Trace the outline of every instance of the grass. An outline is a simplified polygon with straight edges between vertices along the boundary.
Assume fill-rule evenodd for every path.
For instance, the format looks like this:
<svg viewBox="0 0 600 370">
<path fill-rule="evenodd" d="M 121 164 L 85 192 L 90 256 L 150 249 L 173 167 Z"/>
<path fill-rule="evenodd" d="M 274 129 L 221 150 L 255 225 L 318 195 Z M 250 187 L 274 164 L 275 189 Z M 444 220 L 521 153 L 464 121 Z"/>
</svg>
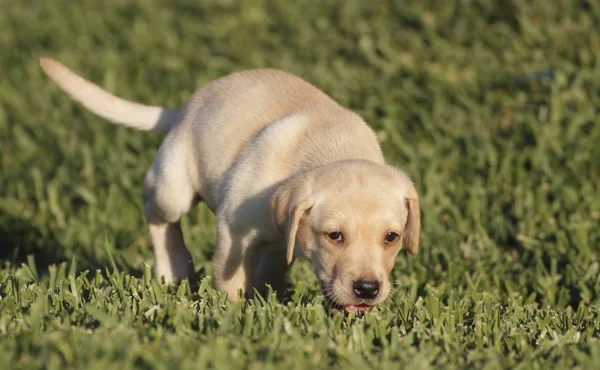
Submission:
<svg viewBox="0 0 600 370">
<path fill-rule="evenodd" d="M 213 368 L 444 368 L 593 369 L 600 363 L 600 33 L 600 7 L 595 1 L 382 1 L 248 1 L 82 0 L 28 1 L 1 2 L 0 33 L 0 369 Z M 161 285 L 150 276 L 151 251 L 141 208 L 141 183 L 162 138 L 109 125 L 69 100 L 42 73 L 36 61 L 41 55 L 54 57 L 118 95 L 150 104 L 180 106 L 200 84 L 233 71 L 266 66 L 293 72 L 320 87 L 344 105 L 362 114 L 378 133 L 387 159 L 411 175 L 420 193 L 423 216 L 422 249 L 416 258 L 401 252 L 392 276 L 397 291 L 385 306 L 360 318 L 327 313 L 309 265 L 299 260 L 290 271 L 289 301 L 281 303 L 271 296 L 232 306 L 212 288 L 211 254 L 215 243 L 212 214 L 201 205 L 182 221 L 198 271 L 197 281 L 177 287 Z"/>
</svg>

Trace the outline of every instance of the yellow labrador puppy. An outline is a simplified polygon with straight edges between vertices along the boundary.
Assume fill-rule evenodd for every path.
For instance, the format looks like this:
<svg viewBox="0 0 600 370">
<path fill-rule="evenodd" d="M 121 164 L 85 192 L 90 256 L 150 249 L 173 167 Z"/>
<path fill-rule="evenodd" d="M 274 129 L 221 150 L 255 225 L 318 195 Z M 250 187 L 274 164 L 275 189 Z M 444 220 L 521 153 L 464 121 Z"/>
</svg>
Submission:
<svg viewBox="0 0 600 370">
<path fill-rule="evenodd" d="M 374 133 L 358 115 L 342 107 L 320 90 L 299 78 L 281 71 L 264 69 L 235 73 L 211 82 L 198 90 L 184 107 L 175 110 L 143 105 L 118 98 L 72 72 L 65 66 L 51 59 L 41 59 L 41 65 L 46 74 L 74 99 L 99 116 L 121 125 L 167 135 L 146 175 L 143 194 L 144 208 L 155 255 L 155 274 L 168 282 L 193 277 L 194 269 L 190 254 L 184 243 L 179 220 L 197 201 L 204 201 L 217 215 L 217 248 L 214 259 L 216 288 L 227 293 L 229 301 L 237 301 L 239 292 L 251 297 L 254 288 L 262 292 L 268 283 L 279 293 L 283 292 L 286 267 L 295 256 L 303 255 L 310 260 L 328 302 L 335 308 L 352 312 L 384 302 L 390 291 L 389 275 L 402 245 L 414 256 L 419 249 L 420 215 L 418 195 L 410 179 L 402 172 L 385 164 L 381 150 Z"/>
</svg>

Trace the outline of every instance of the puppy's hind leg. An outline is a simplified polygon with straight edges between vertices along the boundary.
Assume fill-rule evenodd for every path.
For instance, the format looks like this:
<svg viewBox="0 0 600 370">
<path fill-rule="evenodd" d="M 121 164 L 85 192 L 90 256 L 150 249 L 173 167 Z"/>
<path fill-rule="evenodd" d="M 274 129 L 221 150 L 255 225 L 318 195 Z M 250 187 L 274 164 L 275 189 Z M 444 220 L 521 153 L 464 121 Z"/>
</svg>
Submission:
<svg viewBox="0 0 600 370">
<path fill-rule="evenodd" d="M 160 149 L 151 167 L 147 172 L 144 185 L 144 210 L 153 246 L 155 261 L 155 274 L 158 279 L 164 278 L 167 283 L 187 278 L 191 279 L 194 275 L 194 269 L 191 256 L 185 245 L 179 219 L 198 201 L 185 167 L 185 158 L 173 137 L 167 137 Z"/>
</svg>

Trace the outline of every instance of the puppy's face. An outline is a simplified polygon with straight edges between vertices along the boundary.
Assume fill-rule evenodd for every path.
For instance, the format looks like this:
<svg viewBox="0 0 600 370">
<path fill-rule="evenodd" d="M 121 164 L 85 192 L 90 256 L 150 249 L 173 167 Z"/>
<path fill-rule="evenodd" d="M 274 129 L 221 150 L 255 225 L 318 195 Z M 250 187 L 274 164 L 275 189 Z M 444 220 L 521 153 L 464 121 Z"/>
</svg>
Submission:
<svg viewBox="0 0 600 370">
<path fill-rule="evenodd" d="M 274 219 L 287 234 L 291 249 L 296 240 L 306 256 L 310 259 L 325 296 L 333 307 L 351 312 L 362 311 L 367 307 L 379 304 L 388 297 L 390 290 L 389 276 L 398 253 L 404 244 L 411 254 L 417 253 L 420 222 L 418 197 L 413 185 L 404 174 L 390 167 L 363 161 L 353 161 L 348 163 L 327 165 L 299 179 L 292 179 L 290 183 L 278 190 L 274 197 Z M 282 202 L 287 205 L 279 209 L 286 220 L 277 217 L 277 205 L 283 206 Z M 288 194 L 282 198 L 283 188 L 287 188 Z"/>
</svg>

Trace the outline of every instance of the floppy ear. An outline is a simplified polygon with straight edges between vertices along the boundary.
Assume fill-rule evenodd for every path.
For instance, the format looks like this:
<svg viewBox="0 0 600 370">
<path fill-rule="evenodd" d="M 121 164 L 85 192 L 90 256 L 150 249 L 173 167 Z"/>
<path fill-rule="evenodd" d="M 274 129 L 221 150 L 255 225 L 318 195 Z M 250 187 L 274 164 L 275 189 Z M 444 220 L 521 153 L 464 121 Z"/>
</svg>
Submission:
<svg viewBox="0 0 600 370">
<path fill-rule="evenodd" d="M 403 235 L 403 243 L 409 253 L 413 256 L 417 254 L 419 248 L 420 226 L 420 208 L 418 195 L 413 188 L 406 196 L 405 200 L 408 211 L 407 221 L 406 222 Z"/>
<path fill-rule="evenodd" d="M 287 262 L 289 265 L 292 261 L 293 254 L 299 222 L 304 213 L 311 208 L 314 202 L 311 195 L 310 187 L 306 179 L 296 179 L 292 178 L 278 188 L 271 198 L 271 215 L 273 222 L 279 231 L 287 239 Z"/>
</svg>

